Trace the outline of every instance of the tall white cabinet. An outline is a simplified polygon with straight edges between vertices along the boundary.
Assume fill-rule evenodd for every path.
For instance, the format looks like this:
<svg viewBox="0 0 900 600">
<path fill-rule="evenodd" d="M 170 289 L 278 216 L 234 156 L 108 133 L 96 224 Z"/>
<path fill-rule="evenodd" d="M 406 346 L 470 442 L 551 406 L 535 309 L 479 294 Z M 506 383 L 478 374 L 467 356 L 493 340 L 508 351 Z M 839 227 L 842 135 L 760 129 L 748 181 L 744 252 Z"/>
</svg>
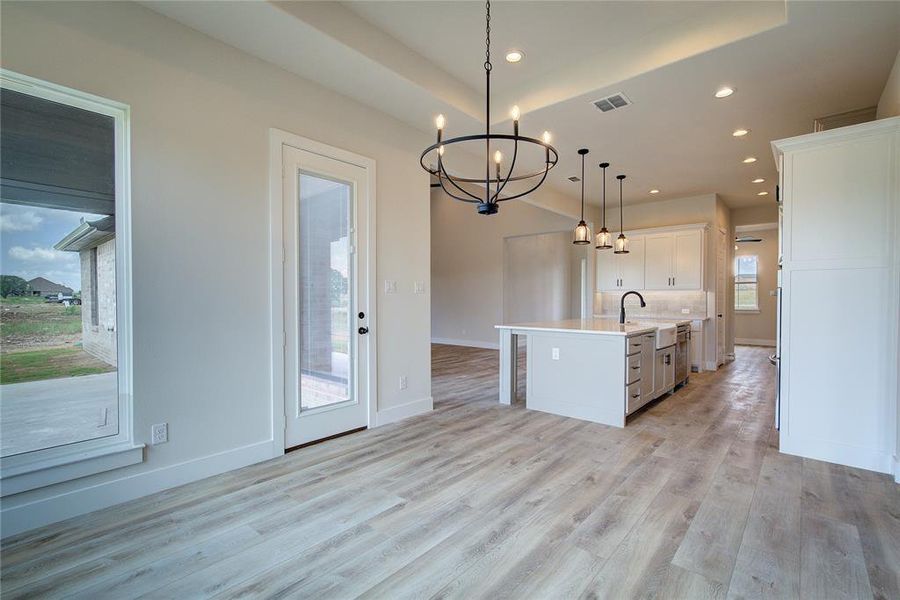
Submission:
<svg viewBox="0 0 900 600">
<path fill-rule="evenodd" d="M 780 447 L 783 452 L 900 476 L 898 436 L 898 346 L 900 342 L 900 155 L 900 116 L 858 125 L 772 142 L 779 169 L 783 205 L 780 358 Z"/>
</svg>

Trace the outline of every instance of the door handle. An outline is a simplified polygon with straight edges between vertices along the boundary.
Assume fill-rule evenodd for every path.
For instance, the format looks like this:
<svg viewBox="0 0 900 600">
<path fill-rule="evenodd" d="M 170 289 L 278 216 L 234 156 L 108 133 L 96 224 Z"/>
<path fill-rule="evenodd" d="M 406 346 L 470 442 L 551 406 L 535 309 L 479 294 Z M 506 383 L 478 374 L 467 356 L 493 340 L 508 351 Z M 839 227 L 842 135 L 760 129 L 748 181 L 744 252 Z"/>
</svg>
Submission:
<svg viewBox="0 0 900 600">
<path fill-rule="evenodd" d="M 369 330 L 368 328 L 363 326 L 358 328 L 358 333 L 361 334 L 366 334 L 370 331 Z"/>
</svg>

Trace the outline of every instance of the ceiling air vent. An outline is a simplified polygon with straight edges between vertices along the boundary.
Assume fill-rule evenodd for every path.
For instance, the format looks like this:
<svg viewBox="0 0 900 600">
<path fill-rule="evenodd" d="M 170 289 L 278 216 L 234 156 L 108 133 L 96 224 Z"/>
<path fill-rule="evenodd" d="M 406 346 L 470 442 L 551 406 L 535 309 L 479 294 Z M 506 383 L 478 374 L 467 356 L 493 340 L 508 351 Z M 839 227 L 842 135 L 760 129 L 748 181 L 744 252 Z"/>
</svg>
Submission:
<svg viewBox="0 0 900 600">
<path fill-rule="evenodd" d="M 593 103 L 597 108 L 603 112 L 607 112 L 627 106 L 633 103 L 622 93 L 616 93 L 596 101 Z"/>
</svg>

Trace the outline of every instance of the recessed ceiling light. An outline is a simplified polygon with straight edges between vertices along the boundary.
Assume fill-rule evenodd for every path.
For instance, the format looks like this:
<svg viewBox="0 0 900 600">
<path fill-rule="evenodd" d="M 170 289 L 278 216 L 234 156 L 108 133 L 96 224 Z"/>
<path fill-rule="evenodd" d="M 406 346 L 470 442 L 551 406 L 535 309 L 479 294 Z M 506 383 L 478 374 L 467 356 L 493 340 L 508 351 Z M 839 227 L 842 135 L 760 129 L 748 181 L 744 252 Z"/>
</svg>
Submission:
<svg viewBox="0 0 900 600">
<path fill-rule="evenodd" d="M 743 163 L 748 164 L 756 162 L 758 160 L 754 157 L 751 156 L 744 159 L 743 158 Z"/>
<path fill-rule="evenodd" d="M 737 129 L 731 134 L 735 137 L 742 137 L 748 134 L 749 133 L 749 129 L 745 129 L 741 128 L 742 129 Z"/>
<path fill-rule="evenodd" d="M 725 98 L 733 94 L 734 90 L 729 87 L 721 87 L 715 94 L 715 98 Z"/>
<path fill-rule="evenodd" d="M 511 50 L 506 53 L 505 58 L 508 63 L 517 63 L 521 61 L 524 57 L 524 53 L 519 50 Z"/>
<path fill-rule="evenodd" d="M 650 192 L 648 193 L 653 194 L 658 194 L 660 190 L 656 189 L 652 189 L 648 191 Z"/>
<path fill-rule="evenodd" d="M 763 178 L 757 178 L 753 180 L 752 179 L 752 183 L 756 184 L 765 182 L 765 179 Z"/>
<path fill-rule="evenodd" d="M 768 192 L 766 191 L 762 191 L 757 193 L 758 196 L 764 196 L 768 195 Z"/>
</svg>

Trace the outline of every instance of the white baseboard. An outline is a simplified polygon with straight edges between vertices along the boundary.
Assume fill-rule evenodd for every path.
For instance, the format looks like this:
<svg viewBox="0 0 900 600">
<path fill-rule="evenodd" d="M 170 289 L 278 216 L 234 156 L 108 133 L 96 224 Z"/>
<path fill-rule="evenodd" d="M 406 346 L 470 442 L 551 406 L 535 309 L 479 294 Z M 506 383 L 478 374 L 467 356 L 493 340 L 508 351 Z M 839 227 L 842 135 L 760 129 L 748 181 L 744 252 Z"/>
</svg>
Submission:
<svg viewBox="0 0 900 600">
<path fill-rule="evenodd" d="M 895 459 L 890 453 L 883 454 L 870 449 L 831 442 L 823 440 L 790 437 L 782 430 L 779 441 L 779 450 L 784 453 L 851 467 L 864 469 L 881 473 L 894 474 L 895 470 Z"/>
<path fill-rule="evenodd" d="M 441 338 L 433 337 L 431 341 L 434 344 L 441 344 L 488 349 L 497 350 L 499 349 L 499 342 L 487 342 L 468 340 L 445 338 Z"/>
<path fill-rule="evenodd" d="M 746 338 L 735 338 L 735 344 L 742 345 L 761 346 L 765 346 L 776 347 L 776 342 L 773 338 L 772 340 L 768 339 Z"/>
<path fill-rule="evenodd" d="M 713 361 L 707 361 L 705 364 L 705 371 L 716 371 L 718 368 L 717 362 Z"/>
<path fill-rule="evenodd" d="M 118 479 L 28 502 L 17 504 L 15 495 L 4 498 L 0 519 L 3 537 L 15 534 L 104 508 L 208 477 L 280 456 L 284 451 L 274 446 L 271 440 L 261 442 L 173 465 L 139 473 Z"/>
<path fill-rule="evenodd" d="M 376 427 L 399 421 L 423 413 L 430 412 L 433 408 L 433 397 L 429 397 L 417 400 L 393 407 L 377 411 L 376 416 Z"/>
</svg>

